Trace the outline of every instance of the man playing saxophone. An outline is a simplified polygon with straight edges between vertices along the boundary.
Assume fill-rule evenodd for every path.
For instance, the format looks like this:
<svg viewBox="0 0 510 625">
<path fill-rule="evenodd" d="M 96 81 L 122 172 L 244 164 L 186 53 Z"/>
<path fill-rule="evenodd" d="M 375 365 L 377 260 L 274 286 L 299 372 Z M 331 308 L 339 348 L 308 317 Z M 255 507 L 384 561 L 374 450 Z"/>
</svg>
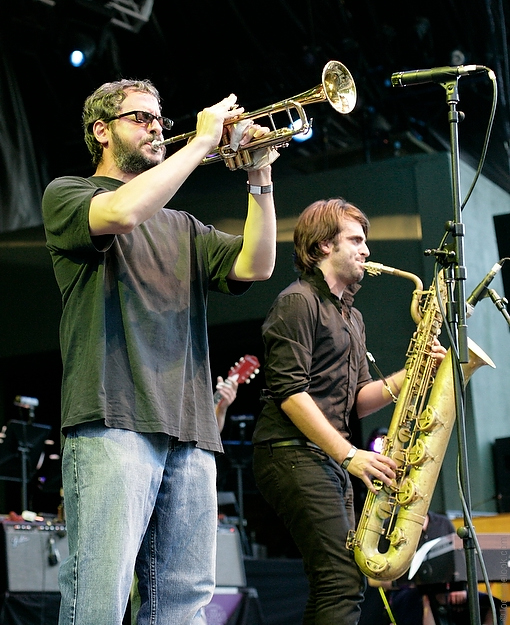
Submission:
<svg viewBox="0 0 510 625">
<path fill-rule="evenodd" d="M 294 234 L 295 263 L 301 277 L 280 293 L 269 312 L 263 326 L 267 390 L 264 394 L 264 404 L 254 432 L 254 474 L 260 491 L 284 522 L 301 553 L 310 588 L 303 623 L 307 625 L 353 625 L 358 622 L 365 581 L 346 546 L 347 533 L 354 525 L 353 496 L 349 473 L 362 480 L 371 492 L 375 492 L 374 479 L 389 485 L 395 477 L 396 463 L 387 456 L 355 448 L 349 441 L 349 418 L 363 418 L 390 403 L 398 394 L 405 376 L 404 369 L 382 380 L 372 380 L 366 359 L 365 330 L 361 313 L 353 307 L 354 295 L 364 274 L 364 263 L 369 255 L 367 240 L 369 221 L 361 210 L 341 198 L 315 201 L 299 217 Z M 444 357 L 445 349 L 436 341 L 433 350 L 438 362 Z"/>
</svg>

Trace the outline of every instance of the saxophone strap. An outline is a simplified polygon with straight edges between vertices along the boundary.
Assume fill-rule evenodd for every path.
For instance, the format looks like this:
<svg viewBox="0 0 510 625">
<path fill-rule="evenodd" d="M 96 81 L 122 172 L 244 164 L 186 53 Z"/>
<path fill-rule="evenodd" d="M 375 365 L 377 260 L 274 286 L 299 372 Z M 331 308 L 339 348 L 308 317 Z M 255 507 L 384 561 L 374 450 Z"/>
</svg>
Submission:
<svg viewBox="0 0 510 625">
<path fill-rule="evenodd" d="M 394 393 L 385 377 L 377 365 L 374 357 L 371 352 L 367 351 L 366 354 L 367 358 L 372 365 L 377 374 L 382 381 L 384 387 L 387 391 L 392 399 L 393 403 L 395 403 L 398 401 L 398 397 Z"/>
</svg>

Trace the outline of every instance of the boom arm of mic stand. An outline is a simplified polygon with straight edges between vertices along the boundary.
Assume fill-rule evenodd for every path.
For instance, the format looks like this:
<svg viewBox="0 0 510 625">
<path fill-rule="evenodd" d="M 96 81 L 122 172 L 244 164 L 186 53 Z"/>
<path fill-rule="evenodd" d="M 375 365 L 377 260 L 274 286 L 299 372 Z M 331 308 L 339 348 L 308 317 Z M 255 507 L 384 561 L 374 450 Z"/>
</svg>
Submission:
<svg viewBox="0 0 510 625">
<path fill-rule="evenodd" d="M 488 294 L 492 301 L 498 309 L 502 314 L 506 320 L 508 325 L 510 326 L 510 315 L 506 307 L 508 300 L 499 296 L 497 292 L 493 289 L 488 289 Z"/>
</svg>

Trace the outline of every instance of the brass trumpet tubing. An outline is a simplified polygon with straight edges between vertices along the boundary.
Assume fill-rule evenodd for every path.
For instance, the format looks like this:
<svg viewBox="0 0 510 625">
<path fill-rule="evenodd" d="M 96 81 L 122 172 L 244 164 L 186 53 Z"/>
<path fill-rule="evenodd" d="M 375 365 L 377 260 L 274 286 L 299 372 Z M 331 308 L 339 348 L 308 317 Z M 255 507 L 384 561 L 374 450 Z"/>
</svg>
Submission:
<svg viewBox="0 0 510 625">
<path fill-rule="evenodd" d="M 272 115 L 278 112 L 287 111 L 290 121 L 294 121 L 290 115 L 290 111 L 293 107 L 297 112 L 303 127 L 310 126 L 301 102 L 290 99 L 269 106 L 254 112 L 243 114 L 231 120 L 225 124 L 225 128 L 246 119 L 258 119 L 264 116 L 270 117 L 271 123 L 274 130 L 267 134 L 265 138 L 250 142 L 250 149 L 257 149 L 262 145 L 266 147 L 273 145 L 275 141 L 283 137 L 291 137 L 295 134 L 301 133 L 307 131 L 302 128 L 298 130 L 292 130 L 288 128 L 276 129 Z M 153 147 L 157 148 L 190 139 L 196 136 L 196 131 L 191 131 L 160 141 L 151 142 Z M 217 147 L 218 152 L 228 144 Z M 220 154 L 213 152 L 213 156 L 220 156 Z M 268 143 L 264 142 L 267 137 Z"/>
<path fill-rule="evenodd" d="M 265 116 L 269 117 L 273 129 L 262 138 L 251 142 L 244 148 L 235 152 L 226 145 L 219 146 L 203 159 L 202 164 L 207 164 L 222 161 L 231 169 L 236 169 L 250 163 L 251 157 L 246 155 L 238 159 L 236 155 L 244 152 L 249 153 L 259 149 L 273 147 L 286 147 L 292 137 L 298 134 L 305 133 L 310 129 L 312 124 L 307 117 L 303 107 L 309 104 L 327 101 L 339 113 L 346 114 L 352 111 L 356 103 L 357 95 L 355 84 L 351 74 L 344 65 L 337 61 L 330 61 L 323 67 L 322 82 L 314 88 L 293 97 L 259 109 L 251 113 L 244 113 L 225 124 L 226 127 L 242 120 L 249 119 L 255 120 Z M 195 130 L 160 141 L 152 141 L 153 150 L 175 143 L 192 139 L 196 134 Z M 277 113 L 287 111 L 292 128 L 283 128 L 277 129 L 272 116 Z M 301 127 L 294 127 L 297 120 L 293 119 L 290 111 L 295 109 L 301 122 Z"/>
</svg>

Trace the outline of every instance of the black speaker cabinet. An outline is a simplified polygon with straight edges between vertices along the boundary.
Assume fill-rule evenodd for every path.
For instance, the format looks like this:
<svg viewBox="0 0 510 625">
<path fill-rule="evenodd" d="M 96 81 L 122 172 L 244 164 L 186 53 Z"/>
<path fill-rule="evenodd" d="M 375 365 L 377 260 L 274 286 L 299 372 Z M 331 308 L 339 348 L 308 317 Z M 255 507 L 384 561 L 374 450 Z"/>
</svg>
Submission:
<svg viewBox="0 0 510 625">
<path fill-rule="evenodd" d="M 0 592 L 58 592 L 58 571 L 61 563 L 68 555 L 68 546 L 66 530 L 64 524 L 22 523 L 2 521 L 1 551 Z"/>
<path fill-rule="evenodd" d="M 495 480 L 498 512 L 510 512 L 510 437 L 495 440 L 493 446 L 494 476 Z"/>
</svg>

